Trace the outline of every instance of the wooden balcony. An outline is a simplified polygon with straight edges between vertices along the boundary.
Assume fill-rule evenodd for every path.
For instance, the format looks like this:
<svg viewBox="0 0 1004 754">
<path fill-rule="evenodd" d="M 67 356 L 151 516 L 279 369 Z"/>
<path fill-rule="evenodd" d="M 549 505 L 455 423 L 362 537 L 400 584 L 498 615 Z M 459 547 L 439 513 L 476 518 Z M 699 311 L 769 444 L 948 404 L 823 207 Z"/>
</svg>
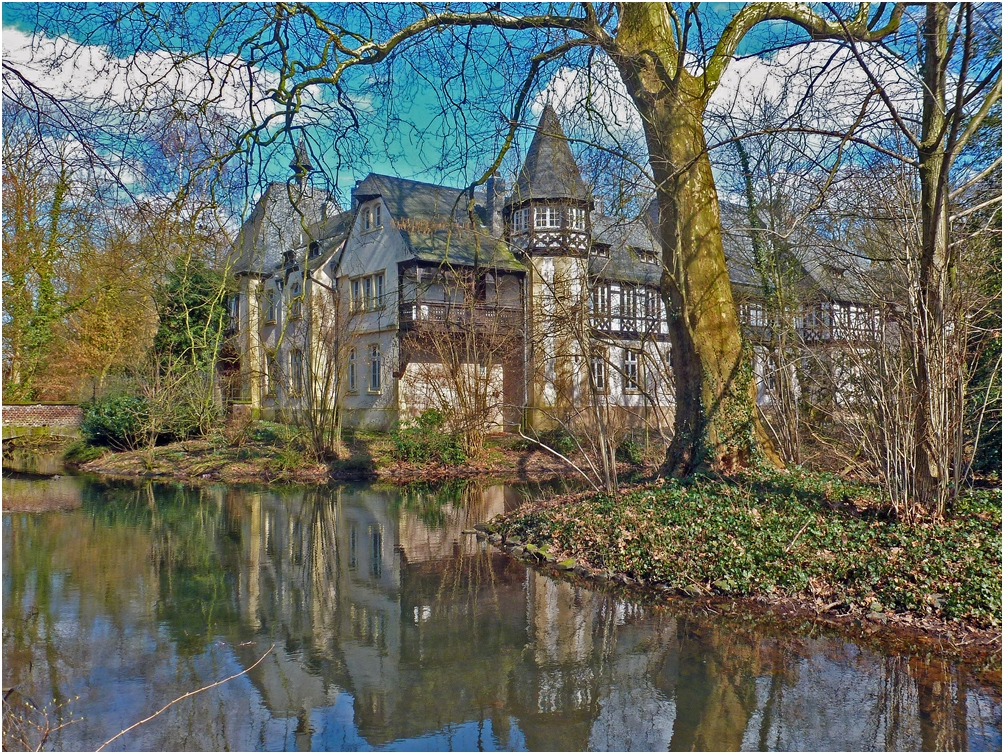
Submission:
<svg viewBox="0 0 1004 754">
<path fill-rule="evenodd" d="M 439 301 L 416 300 L 409 302 L 402 302 L 400 306 L 399 321 L 401 329 L 409 329 L 419 326 L 430 326 L 435 328 L 486 331 L 519 328 L 522 324 L 522 312 L 520 308 L 485 304 L 456 303 Z"/>
</svg>

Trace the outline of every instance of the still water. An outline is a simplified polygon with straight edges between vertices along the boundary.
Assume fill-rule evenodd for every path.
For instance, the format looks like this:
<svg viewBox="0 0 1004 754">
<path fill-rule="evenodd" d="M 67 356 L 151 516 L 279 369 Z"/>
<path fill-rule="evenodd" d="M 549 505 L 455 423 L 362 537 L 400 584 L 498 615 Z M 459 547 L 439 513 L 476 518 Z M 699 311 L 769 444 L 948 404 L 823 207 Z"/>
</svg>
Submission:
<svg viewBox="0 0 1004 754">
<path fill-rule="evenodd" d="M 49 725 L 70 721 L 45 741 L 50 750 L 90 750 L 184 694 L 254 667 L 231 681 L 184 700 L 113 742 L 107 750 L 403 750 L 1001 749 L 1000 687 L 982 685 L 958 668 L 926 657 L 884 656 L 839 638 L 781 634 L 694 610 L 684 603 L 644 605 L 540 575 L 465 533 L 474 525 L 519 504 L 527 492 L 507 487 L 461 486 L 434 491 L 375 485 L 345 485 L 328 488 L 259 488 L 116 484 L 66 477 L 53 480 L 4 478 L 3 532 L 3 686 L 15 688 L 7 704 L 26 698 L 52 707 Z M 56 512 L 17 512 L 36 511 L 47 497 L 58 498 Z"/>
</svg>

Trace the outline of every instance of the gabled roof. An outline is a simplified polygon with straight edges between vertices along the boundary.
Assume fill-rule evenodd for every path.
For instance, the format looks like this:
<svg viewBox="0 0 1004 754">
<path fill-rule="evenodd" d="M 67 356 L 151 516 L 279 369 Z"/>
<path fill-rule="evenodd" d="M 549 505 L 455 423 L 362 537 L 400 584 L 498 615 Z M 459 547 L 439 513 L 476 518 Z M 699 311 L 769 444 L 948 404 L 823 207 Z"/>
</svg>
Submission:
<svg viewBox="0 0 1004 754">
<path fill-rule="evenodd" d="M 235 274 L 250 273 L 269 273 L 280 263 L 283 253 L 299 244 L 301 231 L 322 221 L 323 207 L 327 204 L 338 211 L 337 204 L 328 192 L 307 186 L 302 192 L 296 183 L 274 182 L 269 184 L 255 205 L 249 217 L 243 224 L 231 249 L 231 269 Z"/>
<path fill-rule="evenodd" d="M 467 209 L 467 198 L 461 189 L 371 173 L 356 185 L 352 195 L 360 202 L 380 196 L 408 248 L 417 260 L 439 264 L 478 265 L 520 270 L 524 269 L 503 241 L 493 236 L 483 224 L 484 212 L 484 193 L 475 193 L 475 221 L 472 228 Z"/>
<path fill-rule="evenodd" d="M 589 192 L 584 182 L 557 115 L 551 105 L 546 104 L 541 118 L 511 195 L 506 202 L 507 206 L 521 203 L 529 199 L 563 199 L 588 200 Z"/>
</svg>

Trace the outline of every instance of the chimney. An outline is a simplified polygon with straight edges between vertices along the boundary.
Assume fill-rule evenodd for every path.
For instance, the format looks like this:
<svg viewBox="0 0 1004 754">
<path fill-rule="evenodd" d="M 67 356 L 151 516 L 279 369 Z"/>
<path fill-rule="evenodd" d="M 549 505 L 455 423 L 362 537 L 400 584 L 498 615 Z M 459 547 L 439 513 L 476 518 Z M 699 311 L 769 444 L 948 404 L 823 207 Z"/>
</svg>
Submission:
<svg viewBox="0 0 1004 754">
<path fill-rule="evenodd" d="M 501 237 L 503 233 L 502 211 L 505 191 L 505 182 L 493 174 L 489 178 L 487 184 L 487 191 L 486 210 L 489 232 L 496 237 Z"/>
</svg>

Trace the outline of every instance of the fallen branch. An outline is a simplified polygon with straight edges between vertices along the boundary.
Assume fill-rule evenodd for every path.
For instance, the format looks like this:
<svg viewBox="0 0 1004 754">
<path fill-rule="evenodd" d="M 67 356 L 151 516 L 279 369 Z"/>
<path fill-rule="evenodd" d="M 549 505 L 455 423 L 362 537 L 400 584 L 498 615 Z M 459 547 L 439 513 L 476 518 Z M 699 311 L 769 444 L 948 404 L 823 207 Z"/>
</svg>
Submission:
<svg viewBox="0 0 1004 754">
<path fill-rule="evenodd" d="M 107 746 L 123 735 L 148 722 L 161 714 L 174 704 L 188 698 L 226 683 L 247 673 L 253 669 L 265 659 L 272 651 L 275 647 L 274 642 L 267 651 L 253 664 L 240 672 L 221 680 L 187 693 L 173 700 L 156 712 L 144 719 L 137 722 L 121 731 L 98 747 L 95 751 L 100 752 Z"/>
</svg>

